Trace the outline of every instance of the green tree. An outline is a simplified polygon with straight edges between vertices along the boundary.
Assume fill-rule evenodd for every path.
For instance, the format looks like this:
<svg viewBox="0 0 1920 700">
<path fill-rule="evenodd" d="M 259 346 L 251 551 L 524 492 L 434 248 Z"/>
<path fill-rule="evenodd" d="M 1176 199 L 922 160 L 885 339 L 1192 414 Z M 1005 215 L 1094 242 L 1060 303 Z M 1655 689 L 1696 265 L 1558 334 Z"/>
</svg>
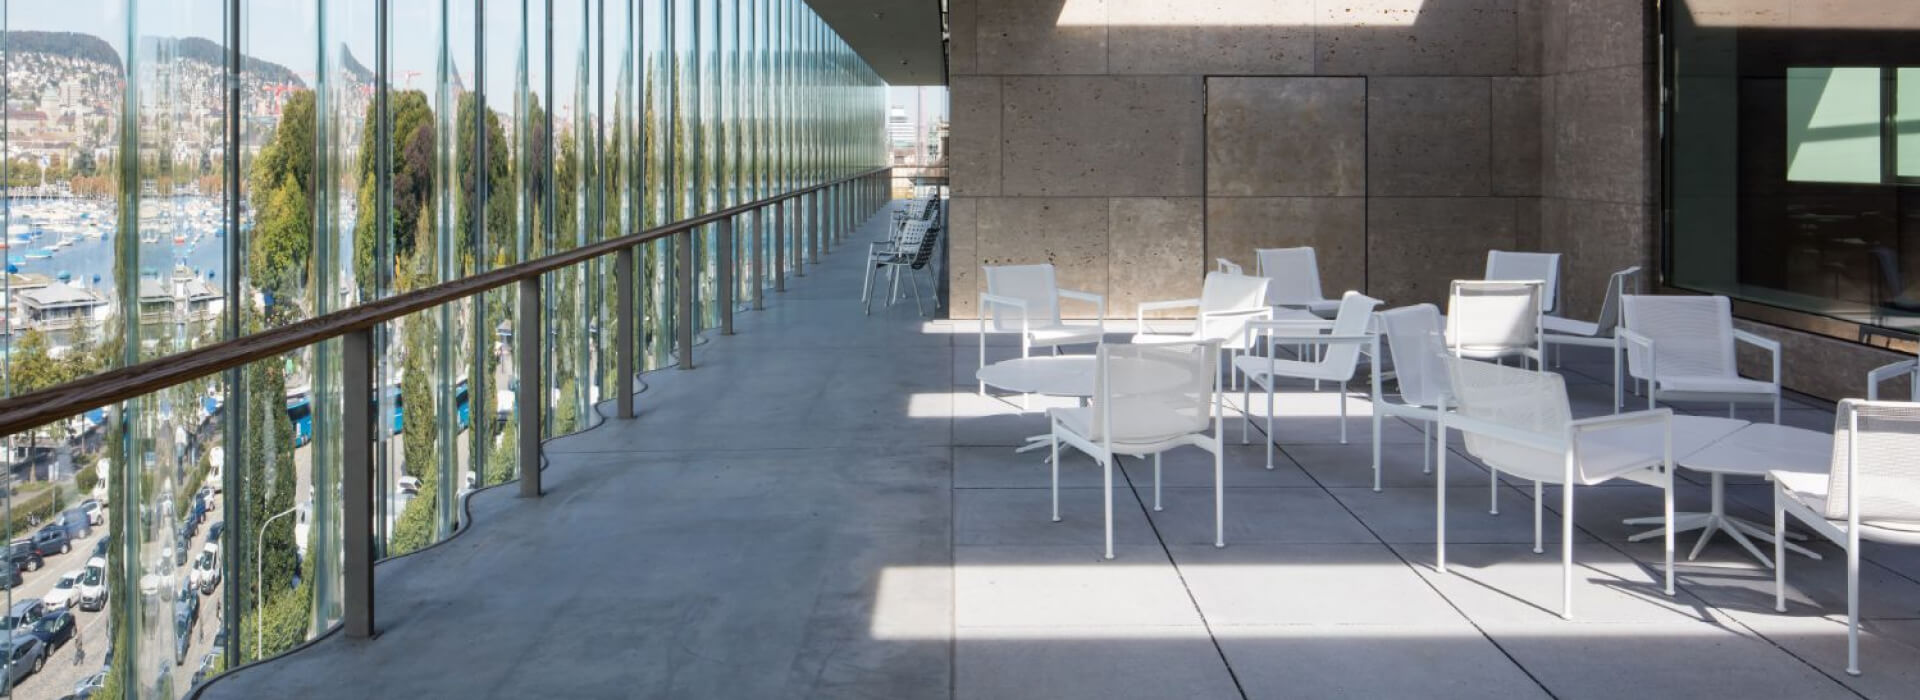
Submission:
<svg viewBox="0 0 1920 700">
<path fill-rule="evenodd" d="M 305 284 L 314 236 L 311 201 L 315 178 L 314 149 L 315 105 L 313 92 L 302 89 L 290 95 L 271 138 L 255 158 L 249 177 L 252 197 L 256 207 L 256 226 L 249 239 L 249 271 L 254 284 L 274 301 L 266 311 L 271 326 L 298 316 L 292 305 Z"/>
<path fill-rule="evenodd" d="M 391 241 L 390 260 L 399 261 L 402 253 L 411 252 L 413 238 L 430 197 L 433 178 L 433 122 L 431 108 L 423 91 L 411 90 L 390 92 L 393 145 L 391 161 L 386 165 L 392 175 L 392 230 L 383 234 Z M 359 162 L 358 210 L 369 214 L 357 219 L 354 232 L 354 258 L 357 281 L 363 298 L 374 298 L 375 271 L 385 266 L 375 255 L 377 243 L 384 235 L 378 230 L 377 203 L 378 148 L 375 105 L 370 103 L 363 122 Z"/>
</svg>

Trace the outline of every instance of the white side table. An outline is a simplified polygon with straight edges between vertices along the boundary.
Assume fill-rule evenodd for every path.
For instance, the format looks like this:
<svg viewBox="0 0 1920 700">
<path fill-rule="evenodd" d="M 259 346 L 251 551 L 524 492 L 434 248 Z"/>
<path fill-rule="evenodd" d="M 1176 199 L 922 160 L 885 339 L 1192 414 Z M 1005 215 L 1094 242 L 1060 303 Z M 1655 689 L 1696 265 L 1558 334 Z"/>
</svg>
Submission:
<svg viewBox="0 0 1920 700">
<path fill-rule="evenodd" d="M 1711 511 L 1704 513 L 1675 514 L 1675 533 L 1696 529 L 1705 529 L 1688 558 L 1692 561 L 1716 533 L 1724 531 L 1760 562 L 1770 568 L 1775 564 L 1749 537 L 1771 543 L 1774 539 L 1771 527 L 1727 515 L 1724 506 L 1724 480 L 1726 475 L 1764 476 L 1775 470 L 1826 474 L 1831 462 L 1832 436 L 1827 433 L 1767 423 L 1754 423 L 1731 433 L 1709 445 L 1683 457 L 1676 449 L 1675 460 L 1683 467 L 1711 474 Z M 1786 548 L 1818 560 L 1818 553 L 1788 542 Z M 1661 535 L 1662 530 L 1657 529 L 1629 537 L 1631 542 Z M 1646 519 L 1632 519 L 1628 524 L 1648 524 Z"/>
</svg>

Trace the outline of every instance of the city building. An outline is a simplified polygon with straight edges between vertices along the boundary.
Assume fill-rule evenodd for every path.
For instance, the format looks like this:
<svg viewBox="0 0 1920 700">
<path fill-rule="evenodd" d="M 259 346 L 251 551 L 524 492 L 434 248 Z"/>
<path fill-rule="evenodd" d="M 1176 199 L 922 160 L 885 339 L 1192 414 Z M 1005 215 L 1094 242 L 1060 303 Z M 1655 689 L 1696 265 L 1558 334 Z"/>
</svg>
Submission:
<svg viewBox="0 0 1920 700">
<path fill-rule="evenodd" d="M 90 11 L 14 2 L 0 49 L 6 79 L 0 431 L 6 438 L 6 628 L 0 694 L 18 698 L 516 697 L 873 698 L 1459 697 L 1910 698 L 1920 686 L 1920 478 L 1920 214 L 1920 4 L 1909 0 L 1216 0 L 652 0 L 224 3 L 106 0 Z"/>
</svg>

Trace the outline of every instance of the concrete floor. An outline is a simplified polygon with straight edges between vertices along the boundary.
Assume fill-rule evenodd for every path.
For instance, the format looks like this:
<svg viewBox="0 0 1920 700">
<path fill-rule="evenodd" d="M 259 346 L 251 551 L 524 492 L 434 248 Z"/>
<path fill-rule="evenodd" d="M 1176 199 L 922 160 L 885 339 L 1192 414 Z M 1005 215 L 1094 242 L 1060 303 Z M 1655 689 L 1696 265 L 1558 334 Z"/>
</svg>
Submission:
<svg viewBox="0 0 1920 700">
<path fill-rule="evenodd" d="M 1790 561 L 1791 612 L 1772 613 L 1771 575 L 1723 537 L 1682 570 L 1678 597 L 1658 593 L 1659 542 L 1627 544 L 1620 518 L 1659 512 L 1658 491 L 1628 484 L 1582 490 L 1576 513 L 1578 621 L 1560 619 L 1558 547 L 1531 553 L 1530 489 L 1501 486 L 1502 515 L 1488 515 L 1486 474 L 1455 447 L 1450 470 L 1450 574 L 1432 571 L 1432 477 L 1421 475 L 1417 428 L 1389 422 L 1386 492 L 1368 490 L 1367 402 L 1352 400 L 1353 445 L 1338 444 L 1333 397 L 1301 388 L 1282 397 L 1279 468 L 1263 470 L 1260 442 L 1227 450 L 1227 549 L 1212 548 L 1211 461 L 1193 449 L 1167 455 L 1163 512 L 1152 512 L 1151 467 L 1126 463 L 1116 504 L 1117 560 L 1100 559 L 1100 473 L 1084 455 L 1065 462 L 1062 523 L 1048 522 L 1047 471 L 1035 455 L 1010 450 L 1046 423 L 1014 398 L 974 394 L 975 324 L 922 321 L 909 304 L 860 315 L 857 245 L 835 253 L 759 311 L 738 316 L 738 336 L 714 338 L 695 353 L 700 369 L 649 374 L 637 422 L 614 421 L 549 445 L 548 495 L 533 502 L 496 488 L 472 499 L 475 527 L 446 545 L 378 568 L 378 639 L 330 638 L 280 661 L 236 673 L 208 687 L 204 698 L 365 697 L 1015 698 L 1218 697 L 1909 698 L 1920 682 L 1920 549 L 1873 548 L 1863 571 L 1865 677 L 1845 677 L 1844 571 L 1832 546 L 1825 561 Z M 1572 354 L 1564 371 L 1581 416 L 1606 411 L 1610 368 Z M 1736 512 L 1767 521 L 1768 486 L 1745 481 L 1730 488 Z M 1796 400 L 1784 422 L 1828 430 L 1832 407 Z M 1689 482 L 1678 497 L 1682 509 L 1704 509 L 1706 489 Z M 1547 532 L 1557 533 L 1558 491 L 1548 490 Z M 993 358 L 1017 352 L 997 338 Z M 855 241 L 880 237 L 877 220 Z"/>
</svg>

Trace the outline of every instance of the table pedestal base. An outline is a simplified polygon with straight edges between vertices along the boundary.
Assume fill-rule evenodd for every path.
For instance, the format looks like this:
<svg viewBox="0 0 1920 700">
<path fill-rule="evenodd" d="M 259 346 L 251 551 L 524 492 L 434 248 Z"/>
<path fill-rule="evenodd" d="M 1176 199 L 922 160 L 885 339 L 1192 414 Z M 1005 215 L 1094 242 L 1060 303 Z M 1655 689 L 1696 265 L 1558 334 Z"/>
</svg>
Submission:
<svg viewBox="0 0 1920 700">
<path fill-rule="evenodd" d="M 1771 528 L 1740 518 L 1726 515 L 1724 505 L 1724 476 L 1717 473 L 1711 475 L 1711 512 L 1675 513 L 1673 522 L 1675 534 L 1700 529 L 1704 531 L 1687 557 L 1690 562 L 1695 559 L 1717 532 L 1725 532 L 1766 567 L 1773 568 L 1775 563 L 1749 538 L 1758 539 L 1770 544 L 1775 541 Z M 1660 525 L 1665 522 L 1662 516 L 1625 518 L 1624 525 Z M 1666 528 L 1658 527 L 1629 537 L 1629 542 L 1637 542 L 1664 535 Z M 1788 541 L 1785 548 L 1817 560 L 1823 558 L 1819 554 Z M 1788 532 L 1788 540 L 1803 540 L 1806 536 Z"/>
</svg>

